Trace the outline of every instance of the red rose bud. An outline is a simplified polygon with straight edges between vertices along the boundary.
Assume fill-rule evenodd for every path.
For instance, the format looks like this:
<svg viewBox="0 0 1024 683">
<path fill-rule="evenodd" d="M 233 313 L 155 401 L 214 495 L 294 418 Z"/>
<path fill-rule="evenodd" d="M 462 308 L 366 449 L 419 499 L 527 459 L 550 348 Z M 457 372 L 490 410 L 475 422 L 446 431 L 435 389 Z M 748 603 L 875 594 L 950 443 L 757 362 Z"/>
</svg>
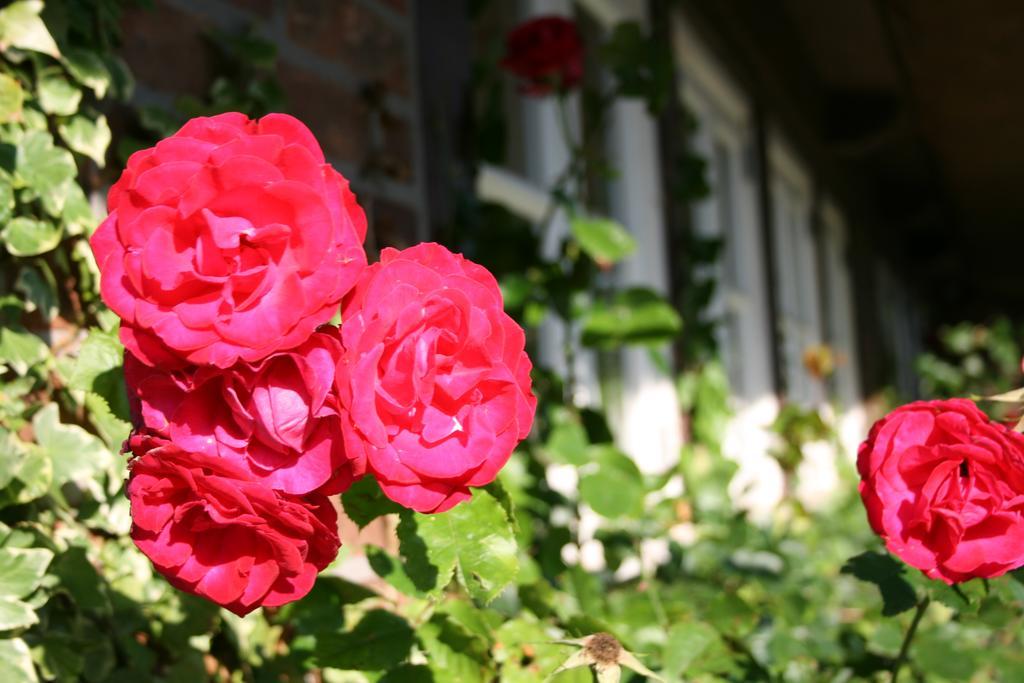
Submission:
<svg viewBox="0 0 1024 683">
<path fill-rule="evenodd" d="M 197 364 L 227 367 L 239 360 L 251 362 L 303 343 L 318 326 L 329 321 L 365 266 L 365 217 L 345 179 L 328 165 L 316 140 L 304 125 L 289 115 L 272 114 L 254 122 L 238 112 L 190 120 L 175 135 L 132 155 L 125 170 L 108 194 L 109 216 L 90 239 L 101 273 L 101 297 L 121 318 L 120 338 L 130 352 L 147 365 Z"/>
<path fill-rule="evenodd" d="M 342 306 L 344 357 L 338 369 L 338 394 L 343 410 L 342 426 L 349 456 L 364 461 L 388 498 L 420 512 L 441 512 L 470 497 L 469 487 L 489 484 L 531 427 L 537 401 L 531 393 L 530 361 L 524 350 L 525 338 L 522 329 L 504 312 L 499 286 L 489 271 L 436 244 L 426 243 L 401 251 L 384 249 L 380 262 L 369 267 Z"/>
<path fill-rule="evenodd" d="M 1024 565 L 1024 436 L 990 419 L 969 400 L 956 399 L 943 401 L 918 402 L 902 406 L 875 424 L 858 452 L 858 470 L 861 477 L 860 492 L 872 527 L 885 541 L 889 550 L 930 577 L 952 584 L 978 577 L 994 577 Z"/>
<path fill-rule="evenodd" d="M 227 459 L 269 487 L 291 494 L 302 494 L 317 490 L 330 495 L 344 490 L 365 471 L 364 463 L 351 460 L 345 452 L 340 426 L 340 412 L 335 389 L 335 373 L 342 351 L 336 328 L 323 328 L 298 347 L 273 354 L 256 363 L 239 363 L 227 369 L 206 366 L 169 369 L 147 367 L 128 352 L 125 357 L 125 374 L 136 427 L 144 427 L 189 451 Z"/>
<path fill-rule="evenodd" d="M 202 596 L 242 616 L 260 606 L 277 606 L 300 598 L 311 590 L 317 574 L 334 559 L 340 546 L 335 510 L 325 496 L 310 494 L 301 498 L 278 492 L 257 481 L 231 460 L 186 450 L 163 439 L 136 433 L 128 442 L 136 456 L 130 463 L 130 477 L 127 487 L 133 522 L 131 535 L 138 548 L 150 558 L 157 570 L 179 589 Z"/>
<path fill-rule="evenodd" d="M 523 80 L 523 91 L 531 95 L 546 95 L 554 91 L 564 92 L 578 85 L 583 76 L 583 45 L 574 22 L 560 16 L 543 16 L 524 22 L 512 30 L 506 38 L 506 51 L 501 63 L 502 68 Z"/>
</svg>

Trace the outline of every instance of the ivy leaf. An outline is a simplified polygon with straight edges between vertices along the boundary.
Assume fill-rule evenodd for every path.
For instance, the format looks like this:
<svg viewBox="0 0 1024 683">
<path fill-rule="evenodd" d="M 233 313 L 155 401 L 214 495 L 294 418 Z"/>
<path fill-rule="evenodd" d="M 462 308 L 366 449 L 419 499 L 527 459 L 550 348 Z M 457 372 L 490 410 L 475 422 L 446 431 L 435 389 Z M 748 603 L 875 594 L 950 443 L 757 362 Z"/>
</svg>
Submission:
<svg viewBox="0 0 1024 683">
<path fill-rule="evenodd" d="M 20 325 L 12 323 L 0 326 L 0 364 L 9 367 L 19 376 L 23 376 L 27 373 L 29 368 L 41 363 L 49 357 L 49 348 L 41 338 L 29 332 Z"/>
<path fill-rule="evenodd" d="M 404 515 L 398 529 L 406 571 L 418 588 L 433 592 L 442 591 L 454 574 L 472 598 L 486 604 L 498 596 L 504 588 L 514 581 L 519 571 L 516 543 L 512 526 L 501 503 L 485 490 L 475 490 L 472 499 L 442 514 L 426 515 L 417 513 Z"/>
<path fill-rule="evenodd" d="M 610 219 L 596 218 L 573 218 L 570 224 L 572 233 L 585 253 L 598 263 L 604 265 L 610 265 L 616 263 L 635 251 L 636 243 L 633 237 L 618 223 Z"/>
<path fill-rule="evenodd" d="M 63 75 L 63 71 L 59 66 L 42 70 L 39 76 L 37 88 L 37 93 L 39 105 L 45 113 L 61 116 L 69 116 L 77 113 L 82 97 L 82 91 Z"/>
<path fill-rule="evenodd" d="M 50 403 L 36 413 L 32 422 L 39 445 L 48 453 L 53 465 L 53 489 L 58 489 L 67 482 L 73 482 L 85 489 L 94 490 L 98 487 L 97 477 L 113 464 L 113 456 L 100 439 L 76 425 L 60 424 L 58 410 L 56 403 Z"/>
<path fill-rule="evenodd" d="M 112 135 L 106 117 L 102 114 L 93 119 L 83 114 L 79 114 L 72 117 L 69 121 L 60 123 L 57 128 L 61 137 L 71 149 L 90 158 L 102 169 L 105 164 L 105 155 L 112 139 Z"/>
<path fill-rule="evenodd" d="M 320 666 L 351 670 L 382 671 L 390 669 L 405 661 L 413 645 L 414 633 L 407 621 L 394 613 L 379 609 L 367 613 L 352 631 L 344 633 L 327 633 L 318 636 L 316 646 L 316 659 Z"/>
<path fill-rule="evenodd" d="M 26 643 L 21 638 L 0 639 L 0 671 L 4 672 L 4 683 L 38 683 L 30 651 Z"/>
<path fill-rule="evenodd" d="M 24 136 L 17 146 L 16 155 L 16 171 L 21 180 L 42 198 L 48 212 L 59 214 L 68 193 L 65 186 L 73 181 L 77 171 L 73 157 L 68 150 L 54 146 L 52 137 L 46 131 L 33 131 Z"/>
<path fill-rule="evenodd" d="M 342 504 L 346 515 L 362 529 L 375 519 L 384 515 L 401 512 L 403 508 L 386 497 L 375 480 L 371 477 L 363 477 L 341 495 Z"/>
<path fill-rule="evenodd" d="M 579 485 L 580 500 L 588 504 L 599 514 L 608 518 L 642 514 L 645 489 L 642 476 L 634 461 L 611 445 L 599 445 L 588 448 L 588 460 L 593 464 L 582 470 Z"/>
<path fill-rule="evenodd" d="M 662 297 L 654 291 L 644 288 L 631 288 L 618 293 L 610 303 L 600 302 L 594 304 L 584 319 L 581 340 L 584 345 L 608 348 L 624 344 L 656 344 L 669 341 L 682 331 L 683 322 L 676 310 Z"/>
<path fill-rule="evenodd" d="M 882 612 L 883 616 L 893 616 L 913 608 L 918 600 L 912 585 L 902 576 L 905 567 L 888 555 L 872 551 L 867 551 L 849 559 L 841 569 L 841 573 L 850 574 L 861 580 L 875 584 L 880 591 L 884 604 Z"/>
<path fill-rule="evenodd" d="M 24 504 L 42 496 L 49 490 L 52 479 L 52 465 L 45 452 L 36 444 L 22 442 L 8 432 L 0 442 L 0 468 L 4 469 L 0 477 L 0 482 L 4 482 L 0 489 L 0 507 L 13 504 Z"/>
<path fill-rule="evenodd" d="M 38 588 L 46 570 L 53 558 L 53 553 L 48 550 L 40 548 L 0 548 L 0 597 L 15 598 L 25 598 Z"/>
<path fill-rule="evenodd" d="M 62 231 L 60 226 L 46 220 L 38 220 L 22 216 L 18 216 L 8 222 L 0 234 L 5 242 L 6 248 L 12 255 L 25 257 L 38 255 L 54 250 L 62 239 Z"/>
<path fill-rule="evenodd" d="M 98 99 L 103 99 L 111 83 L 111 74 L 103 60 L 95 51 L 79 48 L 69 48 L 64 53 L 62 62 L 72 76 L 81 84 L 92 89 Z"/>
<path fill-rule="evenodd" d="M 21 116 L 24 99 L 24 93 L 19 82 L 14 78 L 6 74 L 0 73 L 0 123 L 4 123 L 18 120 Z"/>
<path fill-rule="evenodd" d="M 38 618 L 32 607 L 25 603 L 14 598 L 4 597 L 0 597 L 0 631 L 4 631 L 29 627 L 34 624 L 38 623 Z"/>
<path fill-rule="evenodd" d="M 39 0 L 19 0 L 0 10 L 0 49 L 5 51 L 11 46 L 25 50 L 40 52 L 55 57 L 61 56 L 59 50 L 40 15 L 43 9 L 43 2 Z"/>
<path fill-rule="evenodd" d="M 45 261 L 39 260 L 36 265 L 24 265 L 21 269 L 14 287 L 25 295 L 26 309 L 30 311 L 38 310 L 45 319 L 51 320 L 58 314 L 58 300 L 56 280 L 51 270 Z"/>
</svg>

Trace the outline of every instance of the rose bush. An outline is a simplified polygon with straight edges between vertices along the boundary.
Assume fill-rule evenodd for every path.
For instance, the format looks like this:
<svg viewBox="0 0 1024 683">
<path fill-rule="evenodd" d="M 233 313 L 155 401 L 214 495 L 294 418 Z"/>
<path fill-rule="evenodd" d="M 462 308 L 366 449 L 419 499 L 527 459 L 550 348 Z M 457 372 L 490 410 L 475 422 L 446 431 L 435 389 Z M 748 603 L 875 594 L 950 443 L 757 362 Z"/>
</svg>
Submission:
<svg viewBox="0 0 1024 683">
<path fill-rule="evenodd" d="M 583 75 L 583 45 L 574 22 L 562 16 L 542 16 L 524 22 L 511 31 L 506 38 L 506 51 L 501 63 L 502 67 L 522 80 L 523 91 L 527 94 L 541 96 L 552 92 L 569 90 L 579 84 Z"/>
<path fill-rule="evenodd" d="M 167 438 L 185 450 L 228 459 L 266 485 L 293 495 L 318 490 L 330 494 L 344 491 L 363 471 L 364 463 L 350 460 L 345 453 L 339 423 L 339 410 L 334 388 L 336 367 L 342 355 L 337 328 L 323 328 L 295 349 L 277 352 L 256 363 L 239 363 L 227 369 L 207 366 L 165 369 L 148 367 L 128 353 L 125 359 L 125 372 L 135 424 Z"/>
<path fill-rule="evenodd" d="M 323 495 L 293 496 L 275 491 L 252 477 L 231 460 L 188 450 L 161 438 L 137 432 L 128 442 L 135 457 L 130 463 L 131 476 L 127 488 L 133 520 L 131 535 L 136 545 L 174 586 L 205 597 L 242 616 L 259 606 L 275 606 L 298 599 L 310 591 L 317 574 L 333 560 L 339 548 L 335 509 Z"/>
<path fill-rule="evenodd" d="M 397 502 L 421 512 L 441 512 L 470 497 L 469 487 L 491 483 L 518 443 L 530 432 L 536 401 L 531 392 L 531 363 L 525 352 L 525 333 L 504 311 L 500 289 L 490 272 L 437 244 L 426 243 L 401 251 L 384 249 L 379 263 L 369 266 L 342 306 L 344 355 L 338 369 L 338 393 L 343 409 L 343 428 L 349 456 L 365 462 L 386 495 Z"/>
<path fill-rule="evenodd" d="M 341 298 L 354 284 L 367 260 L 362 246 L 367 222 L 345 179 L 325 162 L 322 151 L 307 127 L 289 115 L 271 114 L 255 122 L 238 113 L 192 119 L 173 136 L 132 155 L 125 170 L 108 194 L 109 215 L 90 240 L 100 269 L 102 298 L 122 319 L 120 337 L 131 353 L 148 365 L 194 364 L 227 367 L 239 360 L 258 361 L 276 351 L 297 346 L 334 315 Z"/>
<path fill-rule="evenodd" d="M 859 450 L 857 466 L 861 478 L 860 491 L 872 528 L 884 539 L 889 550 L 930 577 L 953 584 L 977 577 L 995 577 L 1024 564 L 1024 436 L 990 419 L 969 400 L 955 399 L 941 401 L 917 402 L 900 407 L 875 424 Z"/>
</svg>

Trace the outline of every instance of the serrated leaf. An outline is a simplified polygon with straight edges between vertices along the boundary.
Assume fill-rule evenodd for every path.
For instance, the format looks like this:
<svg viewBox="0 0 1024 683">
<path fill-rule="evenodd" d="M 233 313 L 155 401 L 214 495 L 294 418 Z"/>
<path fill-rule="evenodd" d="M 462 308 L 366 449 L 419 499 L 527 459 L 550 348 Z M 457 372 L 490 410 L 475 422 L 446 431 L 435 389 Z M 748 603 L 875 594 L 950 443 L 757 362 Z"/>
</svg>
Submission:
<svg viewBox="0 0 1024 683">
<path fill-rule="evenodd" d="M 70 120 L 58 124 L 58 131 L 61 137 L 71 149 L 92 159 L 100 168 L 104 168 L 106 152 L 110 144 L 112 136 L 106 117 L 101 114 L 94 119 L 82 114 L 74 115 Z"/>
<path fill-rule="evenodd" d="M 38 622 L 38 618 L 32 607 L 21 601 L 15 598 L 5 597 L 0 597 L 0 631 L 6 631 L 15 629 L 26 628 Z"/>
<path fill-rule="evenodd" d="M 31 367 L 41 363 L 49 357 L 49 348 L 41 338 L 27 331 L 22 325 L 12 324 L 0 326 L 0 364 L 10 367 L 18 375 L 25 375 Z"/>
<path fill-rule="evenodd" d="M 60 57 L 60 51 L 40 15 L 43 9 L 43 2 L 39 0 L 19 0 L 0 10 L 0 49 L 5 50 L 10 46 Z"/>
<path fill-rule="evenodd" d="M 6 74 L 0 73 L 0 123 L 4 123 L 20 119 L 22 111 L 24 99 L 24 93 L 19 82 L 14 78 Z"/>
<path fill-rule="evenodd" d="M 719 639 L 718 633 L 709 625 L 699 622 L 682 622 L 673 625 L 669 630 L 662 659 L 664 672 L 669 678 L 681 677 L 696 659 L 700 657 L 705 650 Z"/>
<path fill-rule="evenodd" d="M 23 549 L 17 548 L 0 548 L 0 597 L 17 598 L 22 598 L 26 597 L 38 588 L 48 566 L 53 558 L 53 554 L 49 550 L 38 548 Z"/>
<path fill-rule="evenodd" d="M 111 73 L 101 57 L 95 51 L 79 48 L 71 48 L 64 51 L 62 62 L 74 78 L 80 83 L 93 90 L 97 99 L 103 99 L 111 82 Z"/>
<path fill-rule="evenodd" d="M 637 246 L 633 237 L 617 222 L 609 219 L 595 218 L 573 218 L 570 224 L 571 230 L 583 251 L 600 264 L 610 265 L 621 260 L 633 252 Z"/>
<path fill-rule="evenodd" d="M 38 683 L 38 679 L 34 668 L 30 651 L 26 643 L 21 638 L 0 639 L 0 671 L 4 671 L 4 683 Z"/>
<path fill-rule="evenodd" d="M 73 482 L 84 488 L 95 490 L 98 486 L 97 477 L 113 464 L 113 456 L 100 439 L 76 425 L 61 424 L 56 403 L 50 403 L 36 413 L 32 421 L 37 441 L 48 454 L 53 465 L 53 488 L 58 489 L 67 482 Z"/>
<path fill-rule="evenodd" d="M 591 506 L 598 514 L 610 518 L 642 514 L 645 491 L 642 475 L 633 461 L 611 445 L 599 445 L 588 448 L 588 461 L 594 465 L 581 473 L 579 488 L 580 500 Z"/>
<path fill-rule="evenodd" d="M 447 585 L 453 573 L 474 599 L 484 603 L 490 602 L 507 586 L 513 583 L 518 573 L 518 552 L 512 527 L 501 504 L 490 494 L 482 490 L 475 490 L 472 499 L 444 513 L 429 515 L 420 514 L 404 515 L 399 527 L 399 536 L 406 569 L 417 586 L 432 591 L 439 591 Z M 411 548 L 418 540 L 424 547 L 417 549 Z"/>
<path fill-rule="evenodd" d="M 421 580 L 422 587 L 417 585 L 406 571 L 405 566 L 398 558 L 391 555 L 382 549 L 374 546 L 366 546 L 366 554 L 369 565 L 377 575 L 401 593 L 411 596 L 421 598 L 427 597 L 427 591 L 433 588 L 433 584 Z"/>
<path fill-rule="evenodd" d="M 662 297 L 655 292 L 645 288 L 632 288 L 618 293 L 611 302 L 596 302 L 586 314 L 583 323 L 581 339 L 584 345 L 608 348 L 623 344 L 655 344 L 670 341 L 682 331 L 683 322 L 676 310 Z"/>
<path fill-rule="evenodd" d="M 882 614 L 886 616 L 892 616 L 913 608 L 917 602 L 917 596 L 912 586 L 902 575 L 905 567 L 890 556 L 872 551 L 867 551 L 849 559 L 841 569 L 841 573 L 850 574 L 861 580 L 875 584 L 878 588 L 884 603 Z"/>
<path fill-rule="evenodd" d="M 96 392 L 103 395 L 106 390 L 119 383 L 123 383 L 123 376 L 119 373 L 123 360 L 123 347 L 114 333 L 105 332 L 97 328 L 91 328 L 86 339 L 81 346 L 68 382 L 70 388 Z"/>
<path fill-rule="evenodd" d="M 77 113 L 82 97 L 82 90 L 65 77 L 62 68 L 56 67 L 42 70 L 39 76 L 37 88 L 37 94 L 39 105 L 45 113 L 61 116 L 69 116 Z"/>
<path fill-rule="evenodd" d="M 394 613 L 379 609 L 367 613 L 351 631 L 344 633 L 326 633 L 318 636 L 315 651 L 318 664 L 324 667 L 370 671 L 384 671 L 395 667 L 405 661 L 413 645 L 414 633 L 407 621 Z"/>
<path fill-rule="evenodd" d="M 424 648 L 434 681 L 438 683 L 482 683 L 493 680 L 493 672 L 489 670 L 486 641 L 470 633 L 445 615 L 435 614 L 427 623 L 420 627 L 417 631 Z"/>
<path fill-rule="evenodd" d="M 61 227 L 49 221 L 19 216 L 9 221 L 0 234 L 9 253 L 16 256 L 35 256 L 51 251 L 58 246 L 62 238 Z"/>
<path fill-rule="evenodd" d="M 341 495 L 341 499 L 345 514 L 362 529 L 368 524 L 379 517 L 389 514 L 402 512 L 403 508 L 386 497 L 381 490 L 375 479 L 371 477 L 364 477 L 355 483 Z"/>
</svg>

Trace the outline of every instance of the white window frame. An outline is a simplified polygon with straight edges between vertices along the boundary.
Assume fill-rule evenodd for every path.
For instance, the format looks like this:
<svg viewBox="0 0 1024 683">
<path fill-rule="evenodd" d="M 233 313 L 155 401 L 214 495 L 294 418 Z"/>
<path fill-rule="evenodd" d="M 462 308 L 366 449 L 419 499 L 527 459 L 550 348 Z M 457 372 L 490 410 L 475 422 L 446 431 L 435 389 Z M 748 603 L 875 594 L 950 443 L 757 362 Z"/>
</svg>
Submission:
<svg viewBox="0 0 1024 683">
<path fill-rule="evenodd" d="M 803 355 L 808 348 L 822 343 L 821 307 L 816 244 L 812 230 L 813 190 L 810 175 L 790 146 L 777 133 L 770 138 L 768 154 L 772 208 L 772 235 L 775 259 L 777 325 L 780 333 L 779 341 L 787 399 L 809 408 L 824 405 L 826 397 L 824 383 L 810 374 L 804 366 Z"/>
<path fill-rule="evenodd" d="M 613 105 L 606 133 L 607 152 L 621 174 L 609 184 L 610 214 L 635 235 L 638 250 L 616 268 L 615 279 L 623 286 L 645 286 L 667 295 L 668 281 L 657 126 L 640 101 L 619 101 Z M 621 380 L 621 405 L 605 405 L 612 419 L 619 446 L 632 457 L 643 472 L 664 473 L 678 462 L 683 439 L 673 378 L 666 376 L 651 359 L 648 348 L 627 348 L 622 351 Z M 534 223 L 546 213 L 549 201 L 547 190 L 564 168 L 569 158 L 560 127 L 556 100 L 549 98 L 522 98 L 525 178 L 505 169 L 484 165 L 477 178 L 477 190 L 482 198 L 497 202 Z M 575 5 L 606 29 L 627 18 L 646 22 L 646 4 L 641 0 L 577 0 Z M 578 347 L 574 370 L 576 389 L 573 398 L 577 405 L 597 405 L 601 400 L 597 358 L 593 352 Z M 565 327 L 561 321 L 550 320 L 541 326 L 539 338 L 541 362 L 561 373 L 566 372 L 563 353 Z M 573 15 L 574 5 L 570 0 L 522 0 L 522 17 L 545 14 Z M 542 250 L 545 256 L 553 259 L 569 230 L 567 216 L 558 210 L 547 229 Z M 569 122 L 579 133 L 579 97 L 569 97 Z"/>
<path fill-rule="evenodd" d="M 710 306 L 710 315 L 719 319 L 718 342 L 731 381 L 733 397 L 738 407 L 750 405 L 773 394 L 771 330 L 767 314 L 766 270 L 758 197 L 758 179 L 751 165 L 754 134 L 753 119 L 747 99 L 714 57 L 703 46 L 699 38 L 682 16 L 675 16 L 673 30 L 673 48 L 682 75 L 679 96 L 698 124 L 691 140 L 692 148 L 707 160 L 712 195 L 694 207 L 694 228 L 700 236 L 725 238 L 724 253 L 712 271 L 717 281 L 716 294 Z M 723 206 L 720 190 L 729 188 L 728 207 Z M 719 151 L 724 151 L 724 164 L 720 163 Z"/>
</svg>

